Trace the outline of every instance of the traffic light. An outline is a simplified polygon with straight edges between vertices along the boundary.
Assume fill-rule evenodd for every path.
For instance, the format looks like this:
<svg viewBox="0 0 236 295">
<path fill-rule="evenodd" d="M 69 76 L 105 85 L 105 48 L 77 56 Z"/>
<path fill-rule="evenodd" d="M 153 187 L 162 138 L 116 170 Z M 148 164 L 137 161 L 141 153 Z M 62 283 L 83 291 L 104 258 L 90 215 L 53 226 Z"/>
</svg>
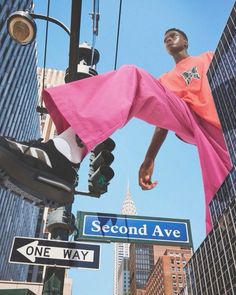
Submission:
<svg viewBox="0 0 236 295">
<path fill-rule="evenodd" d="M 102 144 L 97 145 L 93 151 L 91 151 L 90 162 L 89 181 L 88 188 L 90 193 L 94 196 L 98 197 L 102 194 L 106 192 L 107 192 L 107 188 L 109 184 L 109 182 L 114 176 L 114 172 L 110 166 L 114 159 L 114 157 L 112 153 L 110 153 L 114 150 L 115 146 L 115 142 L 110 138 L 108 138 L 108 139 L 101 143 Z"/>
</svg>

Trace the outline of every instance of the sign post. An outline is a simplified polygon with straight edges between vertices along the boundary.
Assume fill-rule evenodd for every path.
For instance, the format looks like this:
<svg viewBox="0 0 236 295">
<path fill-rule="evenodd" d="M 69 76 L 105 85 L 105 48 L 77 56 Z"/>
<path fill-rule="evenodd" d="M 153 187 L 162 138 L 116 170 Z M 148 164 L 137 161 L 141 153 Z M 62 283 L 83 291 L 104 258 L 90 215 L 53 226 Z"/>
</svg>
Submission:
<svg viewBox="0 0 236 295">
<path fill-rule="evenodd" d="M 74 240 L 81 240 L 101 242 L 116 242 L 129 243 L 133 242 L 138 243 L 150 243 L 164 245 L 169 245 L 188 246 L 192 247 L 192 240 L 189 220 L 183 219 L 176 219 L 151 217 L 120 215 L 105 213 L 99 213 L 83 212 L 79 211 L 77 214 L 77 223 L 78 233 Z"/>
</svg>

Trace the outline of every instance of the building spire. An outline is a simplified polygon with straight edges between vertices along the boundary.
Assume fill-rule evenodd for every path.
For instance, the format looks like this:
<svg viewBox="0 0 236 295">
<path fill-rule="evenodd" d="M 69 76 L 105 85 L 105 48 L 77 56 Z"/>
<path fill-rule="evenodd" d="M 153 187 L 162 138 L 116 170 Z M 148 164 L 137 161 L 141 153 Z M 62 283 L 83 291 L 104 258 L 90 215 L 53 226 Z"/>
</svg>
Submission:
<svg viewBox="0 0 236 295">
<path fill-rule="evenodd" d="M 137 215 L 136 208 L 130 192 L 130 188 L 129 179 L 128 180 L 127 189 L 124 200 L 122 208 L 122 214 L 127 215 Z"/>
</svg>

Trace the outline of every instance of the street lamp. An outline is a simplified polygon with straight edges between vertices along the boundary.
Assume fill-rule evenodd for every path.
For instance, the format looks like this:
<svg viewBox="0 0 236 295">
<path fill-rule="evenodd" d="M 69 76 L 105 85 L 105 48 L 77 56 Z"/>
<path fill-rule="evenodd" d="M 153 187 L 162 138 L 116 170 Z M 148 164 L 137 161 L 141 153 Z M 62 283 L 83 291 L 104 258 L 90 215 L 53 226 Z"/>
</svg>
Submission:
<svg viewBox="0 0 236 295">
<path fill-rule="evenodd" d="M 8 31 L 12 39 L 14 39 L 16 42 L 22 44 L 20 45 L 25 45 L 29 44 L 33 42 L 36 36 L 37 28 L 34 19 L 40 19 L 48 21 L 54 23 L 59 26 L 70 36 L 71 36 L 71 32 L 70 31 L 63 23 L 56 19 L 51 17 L 39 14 L 37 14 L 27 11 L 16 11 L 9 16 L 7 21 L 7 25 Z"/>
<path fill-rule="evenodd" d="M 25 45 L 29 44 L 35 39 L 37 28 L 34 20 L 30 13 L 22 11 L 18 11 L 12 14 L 11 14 L 9 18 L 8 17 L 7 25 L 8 31 L 12 39 L 21 44 L 21 45 Z"/>
</svg>

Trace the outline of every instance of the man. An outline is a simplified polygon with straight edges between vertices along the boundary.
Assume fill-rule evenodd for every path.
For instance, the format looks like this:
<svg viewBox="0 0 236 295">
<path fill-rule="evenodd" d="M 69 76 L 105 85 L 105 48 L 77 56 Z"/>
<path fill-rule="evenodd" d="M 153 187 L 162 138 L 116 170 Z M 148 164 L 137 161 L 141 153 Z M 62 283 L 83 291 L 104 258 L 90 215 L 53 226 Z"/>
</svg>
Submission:
<svg viewBox="0 0 236 295">
<path fill-rule="evenodd" d="M 60 205 L 72 202 L 77 178 L 76 172 L 81 161 L 90 150 L 103 141 L 119 128 L 123 127 L 131 118 L 136 117 L 157 126 L 151 143 L 139 173 L 139 184 L 144 189 L 151 189 L 157 184 L 151 180 L 155 157 L 165 138 L 168 130 L 172 130 L 183 140 L 189 143 L 197 145 L 202 170 L 206 201 L 206 209 L 211 199 L 222 183 L 230 170 L 231 165 L 225 145 L 207 79 L 206 74 L 211 58 L 209 52 L 198 57 L 192 57 L 187 54 L 188 42 L 186 34 L 180 30 L 173 28 L 166 32 L 164 42 L 168 51 L 176 63 L 176 67 L 170 72 L 164 75 L 158 80 L 143 70 L 134 66 L 123 66 L 119 70 L 45 90 L 43 94 L 45 104 L 56 126 L 59 136 L 46 143 L 35 142 L 27 143 L 22 143 L 4 138 L 0 138 L 0 167 L 2 171 L 2 184 L 7 187 L 31 200 L 40 199 L 44 203 L 51 202 Z M 209 215 L 207 213 L 207 228 L 210 229 Z"/>
<path fill-rule="evenodd" d="M 185 33 L 177 29 L 169 29 L 165 34 L 164 42 L 168 52 L 173 58 L 177 66 L 171 71 L 160 78 L 160 81 L 180 97 L 185 100 L 188 105 L 203 119 L 220 129 L 220 123 L 215 108 L 206 76 L 206 72 L 213 56 L 213 52 L 208 52 L 203 55 L 206 59 L 205 63 L 205 67 L 203 70 L 203 77 L 200 76 L 196 64 L 197 61 L 190 62 L 188 58 L 190 57 L 187 51 L 188 45 L 188 39 Z M 160 148 L 166 137 L 168 130 L 156 127 L 151 144 L 148 150 L 144 161 L 139 172 L 139 184 L 144 189 L 151 189 L 156 186 L 157 182 L 156 181 L 152 183 L 151 178 L 154 167 L 154 160 Z M 183 61 L 192 64 L 186 66 L 182 66 L 179 64 Z M 199 87 L 196 89 L 188 89 L 193 85 L 193 87 Z M 205 85 L 201 85 L 203 80 Z"/>
</svg>

